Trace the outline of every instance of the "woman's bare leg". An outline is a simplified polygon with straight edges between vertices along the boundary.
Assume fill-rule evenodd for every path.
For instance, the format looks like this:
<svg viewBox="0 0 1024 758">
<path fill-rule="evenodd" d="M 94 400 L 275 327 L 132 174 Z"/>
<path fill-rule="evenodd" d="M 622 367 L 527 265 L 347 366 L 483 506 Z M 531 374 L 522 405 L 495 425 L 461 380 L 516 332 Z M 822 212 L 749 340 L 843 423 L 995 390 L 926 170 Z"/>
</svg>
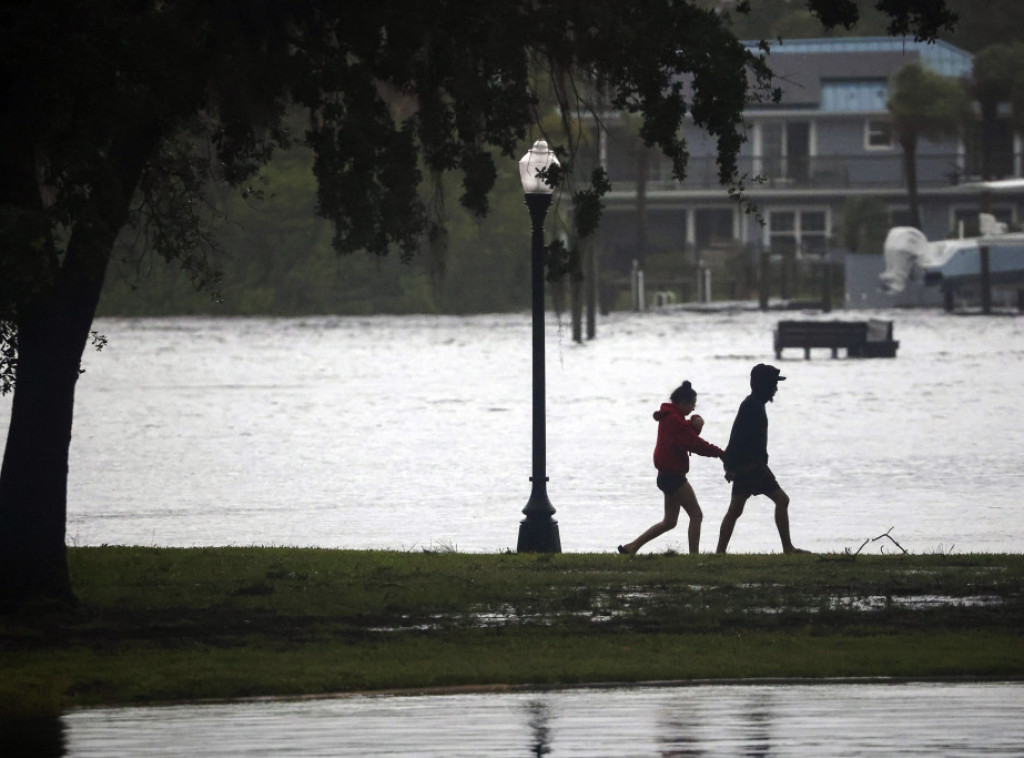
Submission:
<svg viewBox="0 0 1024 758">
<path fill-rule="evenodd" d="M 622 546 L 622 550 L 627 553 L 634 554 L 645 544 L 651 540 L 672 529 L 677 525 L 680 507 L 680 503 L 676 496 L 680 492 L 681 488 L 671 495 L 665 494 L 664 499 L 664 517 L 661 521 L 653 525 L 633 541 Z M 687 483 L 683 487 L 690 487 Z"/>
<path fill-rule="evenodd" d="M 686 481 L 672 496 L 678 500 L 679 505 L 687 514 L 689 518 L 688 536 L 689 552 L 693 554 L 699 553 L 699 546 L 703 514 L 691 485 Z"/>
</svg>

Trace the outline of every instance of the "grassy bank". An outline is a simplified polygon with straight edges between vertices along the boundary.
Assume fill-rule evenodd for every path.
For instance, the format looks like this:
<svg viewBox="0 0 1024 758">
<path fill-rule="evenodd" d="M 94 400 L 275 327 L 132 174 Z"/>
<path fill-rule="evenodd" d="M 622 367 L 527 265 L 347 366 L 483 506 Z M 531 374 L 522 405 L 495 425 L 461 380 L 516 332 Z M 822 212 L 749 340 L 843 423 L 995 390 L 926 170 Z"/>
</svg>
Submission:
<svg viewBox="0 0 1024 758">
<path fill-rule="evenodd" d="M 1024 555 L 841 556 L 715 555 L 688 556 L 544 555 L 373 552 L 264 548 L 158 549 L 107 547 L 71 549 L 72 575 L 83 607 L 73 615 L 22 614 L 0 618 L 0 711 L 66 708 L 70 706 L 462 685 L 535 684 L 711 678 L 893 676 L 911 677 L 1024 676 Z"/>
</svg>

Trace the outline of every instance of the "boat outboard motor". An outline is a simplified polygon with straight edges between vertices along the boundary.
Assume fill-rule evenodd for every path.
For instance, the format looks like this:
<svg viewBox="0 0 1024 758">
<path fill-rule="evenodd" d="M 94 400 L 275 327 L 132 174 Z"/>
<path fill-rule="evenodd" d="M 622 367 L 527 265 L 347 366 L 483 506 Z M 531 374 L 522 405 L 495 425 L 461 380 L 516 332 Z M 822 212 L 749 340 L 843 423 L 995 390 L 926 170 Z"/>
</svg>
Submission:
<svg viewBox="0 0 1024 758">
<path fill-rule="evenodd" d="M 879 278 L 879 289 L 887 294 L 895 294 L 903 291 L 907 283 L 912 277 L 916 263 L 927 252 L 928 240 L 921 231 L 913 227 L 901 226 L 890 229 L 886 237 L 883 249 L 886 268 Z"/>
</svg>

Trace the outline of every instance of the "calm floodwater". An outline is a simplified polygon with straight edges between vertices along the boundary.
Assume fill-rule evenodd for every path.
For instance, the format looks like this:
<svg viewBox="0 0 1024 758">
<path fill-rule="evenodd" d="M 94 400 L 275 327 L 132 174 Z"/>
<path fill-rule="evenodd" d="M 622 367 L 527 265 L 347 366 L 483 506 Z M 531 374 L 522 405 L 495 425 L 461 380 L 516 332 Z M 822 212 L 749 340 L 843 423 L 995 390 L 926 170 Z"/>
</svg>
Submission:
<svg viewBox="0 0 1024 758">
<path fill-rule="evenodd" d="M 37 745 L 33 758 L 75 758 L 205 756 L 212 758 L 268 756 L 440 756 L 451 757 L 602 756 L 915 756 L 1018 756 L 1024 753 L 1024 685 L 1018 684 L 912 684 L 773 685 L 592 689 L 544 693 L 402 697 L 356 697 L 328 700 L 76 711 L 54 723 L 46 745 Z"/>
<path fill-rule="evenodd" d="M 516 545 L 519 520 L 530 491 L 531 381 L 529 314 L 463 317 L 100 320 L 96 327 L 110 340 L 103 352 L 88 351 L 79 385 L 70 465 L 68 539 L 74 545 L 314 545 L 328 547 L 499 551 Z M 1019 496 L 1024 466 L 1024 319 L 1009 316 L 961 317 L 934 311 L 890 311 L 869 315 L 893 320 L 900 347 L 897 359 L 833 360 L 824 349 L 805 362 L 801 351 L 787 351 L 780 364 L 788 378 L 769 410 L 772 466 L 790 496 L 794 542 L 817 552 L 854 548 L 887 530 L 910 552 L 1020 552 L 1024 547 L 1024 511 Z M 566 552 L 609 551 L 661 517 L 651 458 L 656 428 L 650 414 L 684 377 L 698 389 L 705 438 L 724 446 L 737 405 L 747 393 L 749 368 L 773 360 L 771 334 L 775 321 L 801 314 L 665 312 L 601 318 L 597 339 L 581 346 L 552 318 L 547 333 L 548 487 Z M 712 550 L 729 495 L 719 462 L 695 457 L 691 479 L 706 514 L 702 549 Z M 738 552 L 768 552 L 780 549 L 766 498 L 752 499 L 729 548 Z M 679 529 L 651 544 L 650 550 L 685 549 L 685 530 Z M 0 427 L 6 428 L 11 398 L 0 398 Z M 862 320 L 863 311 L 829 316 Z"/>
</svg>

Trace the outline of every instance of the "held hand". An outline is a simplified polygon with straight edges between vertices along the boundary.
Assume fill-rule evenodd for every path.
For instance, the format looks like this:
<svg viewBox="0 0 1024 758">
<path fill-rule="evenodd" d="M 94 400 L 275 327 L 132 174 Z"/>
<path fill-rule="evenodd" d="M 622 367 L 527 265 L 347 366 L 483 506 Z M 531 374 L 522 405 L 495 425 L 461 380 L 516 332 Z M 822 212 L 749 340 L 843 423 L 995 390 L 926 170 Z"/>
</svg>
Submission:
<svg viewBox="0 0 1024 758">
<path fill-rule="evenodd" d="M 702 417 L 696 414 L 692 415 L 690 420 L 692 425 L 699 435 L 704 425 L 704 421 Z"/>
</svg>

